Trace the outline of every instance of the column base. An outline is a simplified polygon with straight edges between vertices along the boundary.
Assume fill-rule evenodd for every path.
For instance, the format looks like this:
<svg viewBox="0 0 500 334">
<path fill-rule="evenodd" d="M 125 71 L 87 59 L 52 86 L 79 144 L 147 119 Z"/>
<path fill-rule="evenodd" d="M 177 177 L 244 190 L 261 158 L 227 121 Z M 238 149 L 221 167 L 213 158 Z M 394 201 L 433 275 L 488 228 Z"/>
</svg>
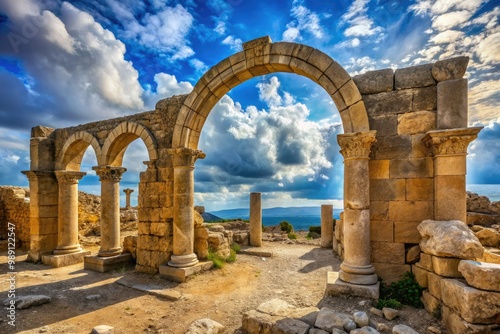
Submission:
<svg viewBox="0 0 500 334">
<path fill-rule="evenodd" d="M 41 262 L 46 265 L 49 265 L 56 268 L 61 267 L 72 265 L 84 262 L 84 257 L 90 255 L 90 251 L 81 250 L 81 251 L 65 254 L 58 255 L 54 254 L 44 254 L 41 258 Z"/>
<path fill-rule="evenodd" d="M 199 262 L 197 257 L 196 254 L 192 253 L 193 254 L 181 255 L 172 255 L 170 260 L 167 264 L 171 267 L 181 268 L 185 268 L 190 267 L 195 265 Z"/>
<path fill-rule="evenodd" d="M 56 248 L 53 252 L 54 255 L 63 255 L 75 253 L 82 252 L 83 250 L 79 244 L 75 245 L 67 246 L 57 247 Z"/>
<path fill-rule="evenodd" d="M 123 247 L 118 247 L 120 248 L 116 248 L 105 250 L 99 250 L 98 254 L 96 254 L 100 257 L 111 257 L 116 256 L 122 254 L 123 249 L 121 248 Z"/>
<path fill-rule="evenodd" d="M 378 281 L 374 284 L 368 285 L 362 285 L 350 283 L 346 283 L 339 278 L 339 272 L 328 272 L 327 280 L 326 293 L 333 296 L 336 295 L 352 295 L 361 297 L 365 297 L 375 299 L 379 299 L 379 294 L 380 284 Z"/>
<path fill-rule="evenodd" d="M 339 277 L 343 282 L 362 285 L 370 285 L 374 284 L 378 281 L 378 277 L 375 273 L 375 269 L 373 265 L 359 266 L 354 266 L 344 262 L 340 266 Z"/>
<path fill-rule="evenodd" d="M 168 265 L 159 265 L 159 271 L 160 277 L 164 278 L 171 281 L 182 283 L 186 281 L 188 277 L 198 273 L 210 270 L 214 264 L 210 261 L 205 262 L 199 262 L 194 265 L 189 267 L 183 268 L 172 267 Z"/>
<path fill-rule="evenodd" d="M 102 257 L 97 255 L 87 256 L 84 257 L 84 269 L 95 271 L 103 273 L 109 271 L 122 268 L 132 262 L 132 257 L 130 253 L 125 253 L 116 256 Z"/>
</svg>

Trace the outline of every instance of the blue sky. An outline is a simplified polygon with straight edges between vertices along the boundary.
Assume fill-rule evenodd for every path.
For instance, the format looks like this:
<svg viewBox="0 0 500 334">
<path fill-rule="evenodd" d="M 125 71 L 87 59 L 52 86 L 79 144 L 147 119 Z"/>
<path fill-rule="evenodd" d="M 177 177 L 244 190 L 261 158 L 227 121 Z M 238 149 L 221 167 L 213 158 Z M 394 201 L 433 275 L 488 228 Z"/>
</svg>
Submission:
<svg viewBox="0 0 500 334">
<path fill-rule="evenodd" d="M 27 180 L 19 171 L 29 169 L 29 128 L 38 125 L 64 127 L 153 109 L 157 100 L 177 94 L 188 93 L 207 69 L 239 50 L 242 42 L 269 34 L 273 41 L 292 41 L 310 45 L 330 55 L 352 75 L 376 69 L 407 67 L 460 55 L 471 56 L 467 75 L 469 82 L 469 124 L 486 126 L 471 148 L 468 160 L 468 183 L 500 183 L 500 4 L 493 0 L 333 1 L 280 1 L 214 0 L 205 1 L 115 0 L 62 1 L 58 0 L 1 0 L 0 6 L 0 184 L 27 186 Z M 342 158 L 338 152 L 336 136 L 341 130 L 339 114 L 331 100 L 320 87 L 307 79 L 290 74 L 277 73 L 252 79 L 230 91 L 213 110 L 203 130 L 199 148 L 207 152 L 207 158 L 196 163 L 196 203 L 213 210 L 248 206 L 248 192 L 259 191 L 264 193 L 264 207 L 312 205 L 332 203 L 339 208 L 342 194 Z M 137 188 L 139 172 L 146 167 L 136 162 L 147 160 L 144 144 L 137 140 L 125 153 L 124 166 L 129 168 L 122 181 L 122 187 Z M 81 181 L 80 189 L 99 194 L 99 182 L 90 167 L 97 163 L 88 150 L 81 169 L 89 174 Z"/>
</svg>

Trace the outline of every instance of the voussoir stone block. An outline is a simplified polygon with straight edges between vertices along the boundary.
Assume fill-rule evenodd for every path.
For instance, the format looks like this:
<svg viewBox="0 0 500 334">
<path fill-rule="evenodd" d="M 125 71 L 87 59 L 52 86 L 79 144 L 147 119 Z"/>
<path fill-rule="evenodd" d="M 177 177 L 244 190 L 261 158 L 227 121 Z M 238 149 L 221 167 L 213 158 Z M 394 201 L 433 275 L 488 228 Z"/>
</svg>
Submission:
<svg viewBox="0 0 500 334">
<path fill-rule="evenodd" d="M 395 89 L 399 90 L 401 89 L 410 88 L 425 87 L 437 84 L 432 76 L 432 64 L 426 64 L 422 65 L 399 69 L 395 70 Z"/>
<path fill-rule="evenodd" d="M 479 289 L 500 292 L 500 264 L 487 263 L 468 260 L 462 260 L 459 265 L 458 269 L 464 277 L 469 285 Z"/>
<path fill-rule="evenodd" d="M 432 75 L 435 80 L 439 82 L 441 81 L 457 79 L 461 79 L 464 75 L 468 65 L 469 57 L 465 56 L 461 56 L 448 59 L 437 61 L 432 67 Z"/>
<path fill-rule="evenodd" d="M 394 71 L 391 69 L 382 69 L 384 70 L 370 71 L 360 75 L 355 76 L 353 79 L 359 90 L 361 94 L 370 94 L 384 92 L 392 91 L 394 84 Z"/>
<path fill-rule="evenodd" d="M 456 220 L 448 221 L 443 221 L 425 220 L 418 226 L 418 230 L 422 238 L 420 245 L 423 252 L 437 256 L 444 257 L 453 257 L 463 259 L 472 259 L 481 258 L 484 250 L 478 239 L 465 223 Z"/>
</svg>

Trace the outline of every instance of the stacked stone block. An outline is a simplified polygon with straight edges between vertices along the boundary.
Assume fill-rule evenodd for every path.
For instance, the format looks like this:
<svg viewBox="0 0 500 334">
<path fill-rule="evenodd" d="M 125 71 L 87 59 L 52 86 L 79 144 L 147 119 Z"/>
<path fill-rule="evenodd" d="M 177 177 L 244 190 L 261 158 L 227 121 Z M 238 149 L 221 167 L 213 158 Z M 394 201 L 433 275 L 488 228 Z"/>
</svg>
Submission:
<svg viewBox="0 0 500 334">
<path fill-rule="evenodd" d="M 8 239 L 9 230 L 7 229 L 9 222 L 15 224 L 16 248 L 29 249 L 30 232 L 29 218 L 30 216 L 29 205 L 29 194 L 24 188 L 7 186 L 5 187 L 0 187 L 0 240 Z"/>
</svg>

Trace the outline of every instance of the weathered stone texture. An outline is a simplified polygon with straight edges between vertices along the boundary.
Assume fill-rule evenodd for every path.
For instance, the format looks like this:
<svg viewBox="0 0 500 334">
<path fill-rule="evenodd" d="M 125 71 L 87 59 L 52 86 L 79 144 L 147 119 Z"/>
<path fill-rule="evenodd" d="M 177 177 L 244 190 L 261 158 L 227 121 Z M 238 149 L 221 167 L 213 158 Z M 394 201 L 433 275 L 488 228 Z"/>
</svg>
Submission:
<svg viewBox="0 0 500 334">
<path fill-rule="evenodd" d="M 424 133 L 430 130 L 434 130 L 436 126 L 436 113 L 431 111 L 419 111 L 411 113 L 398 115 L 398 119 L 397 134 L 402 135 Z"/>
<path fill-rule="evenodd" d="M 500 292 L 500 264 L 496 264 L 480 262 L 468 260 L 462 260 L 457 268 L 464 277 L 469 285 L 479 289 Z"/>
<path fill-rule="evenodd" d="M 371 251 L 372 261 L 374 261 L 392 264 L 405 264 L 405 248 L 403 243 L 380 242 L 376 241 L 371 243 Z"/>
<path fill-rule="evenodd" d="M 437 84 L 432 76 L 432 64 L 426 64 L 417 66 L 400 69 L 397 69 L 394 74 L 395 78 L 395 89 L 400 90 L 400 89 L 422 87 L 431 86 Z"/>
<path fill-rule="evenodd" d="M 432 67 L 432 75 L 434 79 L 438 82 L 448 80 L 461 79 L 464 75 L 469 61 L 469 57 L 463 56 L 437 61 Z"/>
<path fill-rule="evenodd" d="M 384 92 L 392 91 L 394 84 L 394 74 L 392 69 L 383 69 L 385 70 L 370 71 L 360 75 L 354 77 L 353 79 L 357 86 L 361 94 L 370 94 Z"/>
<path fill-rule="evenodd" d="M 467 79 L 458 79 L 454 80 L 450 80 L 439 82 L 437 86 L 437 128 L 440 129 L 467 128 L 468 124 L 468 83 Z"/>
<path fill-rule="evenodd" d="M 9 232 L 8 227 L 9 227 L 8 223 L 14 224 L 16 240 L 16 247 L 26 249 L 29 247 L 30 241 L 30 193 L 25 189 L 18 187 L 1 186 L 0 189 L 0 240 L 7 239 Z"/>
</svg>

